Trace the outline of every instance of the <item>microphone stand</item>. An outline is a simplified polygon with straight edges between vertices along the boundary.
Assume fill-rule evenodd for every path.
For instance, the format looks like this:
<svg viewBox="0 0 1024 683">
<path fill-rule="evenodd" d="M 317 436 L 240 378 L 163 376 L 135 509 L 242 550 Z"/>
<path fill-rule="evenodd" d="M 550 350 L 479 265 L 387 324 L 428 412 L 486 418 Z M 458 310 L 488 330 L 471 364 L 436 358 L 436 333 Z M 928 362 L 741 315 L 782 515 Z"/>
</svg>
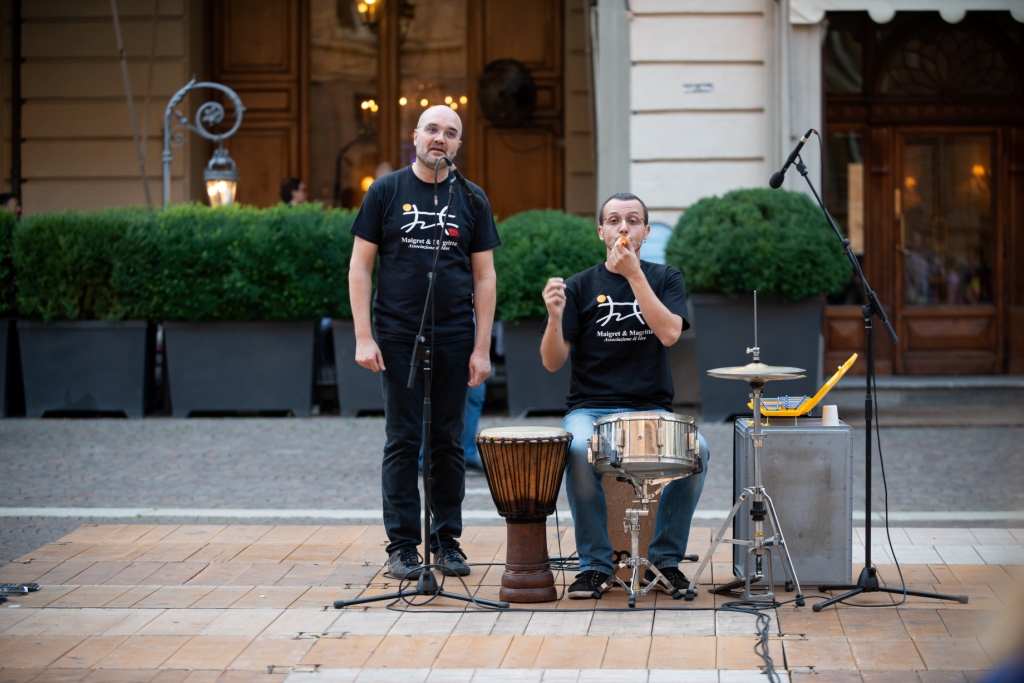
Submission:
<svg viewBox="0 0 1024 683">
<path fill-rule="evenodd" d="M 417 369 L 422 365 L 423 372 L 422 443 L 424 564 L 414 589 L 401 589 L 397 592 L 349 600 L 336 600 L 333 604 L 336 609 L 385 600 L 406 600 L 413 596 L 445 597 L 497 609 L 509 609 L 509 602 L 493 601 L 443 590 L 443 584 L 438 583 L 431 567 L 435 566 L 430 561 L 431 514 L 432 504 L 431 497 L 432 413 L 431 409 L 432 375 L 431 353 L 433 345 L 435 287 L 438 263 L 443 241 L 446 235 L 445 226 L 455 190 L 455 183 L 451 180 L 448 201 L 443 212 L 437 214 L 437 235 L 431 271 L 428 275 L 428 285 L 419 329 L 414 341 L 407 384 L 408 390 L 414 387 Z M 428 346 L 425 334 L 428 312 L 430 316 L 431 340 Z M 437 207 L 436 174 L 441 158 L 435 166 L 435 211 Z"/>
<path fill-rule="evenodd" d="M 849 592 L 812 605 L 813 612 L 819 612 L 824 608 L 862 593 L 884 592 L 901 595 L 953 601 L 965 604 L 969 601 L 967 595 L 958 596 L 888 587 L 879 584 L 877 569 L 873 566 L 871 537 L 872 525 L 872 422 L 875 402 L 873 382 L 875 371 L 873 328 L 873 318 L 877 316 L 882 323 L 893 343 L 898 343 L 898 338 L 873 290 L 864 275 L 859 262 L 853 253 L 848 238 L 844 238 L 826 208 L 809 177 L 807 168 L 798 154 L 795 166 L 808 185 L 832 230 L 841 243 L 843 251 L 861 282 L 867 304 L 862 307 L 865 328 L 867 368 L 865 402 L 865 557 L 863 569 L 854 585 L 822 584 L 818 586 L 819 591 L 843 590 Z"/>
</svg>

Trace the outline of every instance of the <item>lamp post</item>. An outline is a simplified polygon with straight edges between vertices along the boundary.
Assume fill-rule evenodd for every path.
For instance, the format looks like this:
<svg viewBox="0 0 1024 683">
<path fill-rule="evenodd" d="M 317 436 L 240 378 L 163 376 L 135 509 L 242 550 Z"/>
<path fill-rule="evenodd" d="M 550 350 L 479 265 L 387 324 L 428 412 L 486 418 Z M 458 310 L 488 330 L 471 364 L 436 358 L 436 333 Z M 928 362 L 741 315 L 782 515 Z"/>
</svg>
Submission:
<svg viewBox="0 0 1024 683">
<path fill-rule="evenodd" d="M 163 208 L 167 208 L 170 201 L 170 173 L 172 160 L 171 147 L 179 147 L 184 143 L 185 135 L 181 129 L 190 130 L 219 144 L 203 173 L 211 203 L 213 207 L 233 204 L 238 178 L 237 169 L 227 150 L 223 146 L 223 141 L 235 133 L 240 126 L 245 108 L 237 94 L 229 87 L 213 82 L 197 82 L 194 77 L 190 82 L 176 93 L 168 103 L 164 116 L 163 179 Z M 222 134 L 213 134 L 209 129 L 224 120 L 225 108 L 219 102 L 209 101 L 197 108 L 194 124 L 176 108 L 191 89 L 210 88 L 224 92 L 234 105 L 235 123 L 229 130 Z M 172 114 L 177 122 L 172 127 L 171 122 Z"/>
</svg>

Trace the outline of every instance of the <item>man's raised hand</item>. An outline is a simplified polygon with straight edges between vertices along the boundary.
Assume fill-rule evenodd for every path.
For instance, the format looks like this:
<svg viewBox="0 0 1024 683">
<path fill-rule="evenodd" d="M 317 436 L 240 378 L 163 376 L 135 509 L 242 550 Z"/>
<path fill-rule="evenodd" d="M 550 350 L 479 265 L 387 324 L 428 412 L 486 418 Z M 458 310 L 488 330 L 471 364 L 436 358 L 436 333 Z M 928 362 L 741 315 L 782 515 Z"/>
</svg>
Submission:
<svg viewBox="0 0 1024 683">
<path fill-rule="evenodd" d="M 566 302 L 564 279 L 559 277 L 551 277 L 548 281 L 542 293 L 542 296 L 550 318 L 561 318 Z"/>
<path fill-rule="evenodd" d="M 607 264 L 610 271 L 628 278 L 633 275 L 641 273 L 639 257 L 634 250 L 632 243 L 632 239 L 627 237 L 627 245 L 622 245 L 621 238 L 617 239 L 614 245 L 609 251 L 607 259 Z"/>
</svg>

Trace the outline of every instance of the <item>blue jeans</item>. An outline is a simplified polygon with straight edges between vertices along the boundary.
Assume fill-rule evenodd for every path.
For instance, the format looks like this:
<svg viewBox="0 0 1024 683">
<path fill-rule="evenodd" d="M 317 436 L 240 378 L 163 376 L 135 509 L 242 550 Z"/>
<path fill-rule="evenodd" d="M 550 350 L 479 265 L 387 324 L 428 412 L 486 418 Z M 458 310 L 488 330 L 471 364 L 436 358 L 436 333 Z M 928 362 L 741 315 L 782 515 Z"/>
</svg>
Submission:
<svg viewBox="0 0 1024 683">
<path fill-rule="evenodd" d="M 577 551 L 581 571 L 596 570 L 609 574 L 613 571 L 612 557 L 613 551 L 607 532 L 607 508 L 601 476 L 587 460 L 588 443 L 594 432 L 593 422 L 601 416 L 634 411 L 630 409 L 579 409 L 566 414 L 562 427 L 573 435 L 566 470 L 566 484 L 575 530 Z M 700 456 L 704 464 L 704 472 L 673 481 L 663 490 L 658 503 L 654 535 L 648 550 L 648 559 L 658 568 L 677 567 L 684 557 L 693 514 L 703 488 L 710 454 L 704 436 L 699 434 Z"/>
<path fill-rule="evenodd" d="M 480 416 L 481 416 L 486 394 L 486 385 L 483 381 L 478 387 L 472 387 L 468 388 L 464 428 L 462 439 L 466 465 L 482 469 L 482 462 L 480 458 L 475 440 Z"/>
</svg>

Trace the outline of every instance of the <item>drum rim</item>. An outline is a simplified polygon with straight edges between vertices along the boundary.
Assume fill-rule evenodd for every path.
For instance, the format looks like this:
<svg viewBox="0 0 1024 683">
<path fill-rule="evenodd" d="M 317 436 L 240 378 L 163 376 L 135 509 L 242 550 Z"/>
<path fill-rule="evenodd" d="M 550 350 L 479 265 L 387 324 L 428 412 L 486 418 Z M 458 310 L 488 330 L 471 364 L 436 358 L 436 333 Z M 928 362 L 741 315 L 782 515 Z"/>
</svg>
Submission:
<svg viewBox="0 0 1024 683">
<path fill-rule="evenodd" d="M 502 444 L 549 443 L 558 443 L 571 442 L 573 438 L 571 432 L 563 435 L 540 437 L 531 437 L 527 436 L 519 437 L 497 437 L 485 436 L 478 434 L 475 439 L 477 444 L 489 444 L 498 443 Z"/>
<path fill-rule="evenodd" d="M 677 462 L 691 464 L 695 464 L 699 461 L 699 457 L 681 458 L 677 456 L 667 456 L 661 457 L 652 455 L 624 456 L 620 455 L 617 460 L 624 466 L 633 463 L 670 463 Z M 612 458 L 604 457 L 595 457 L 594 461 L 594 465 L 610 462 Z"/>
<path fill-rule="evenodd" d="M 696 421 L 692 416 L 674 413 L 651 411 L 637 411 L 633 412 L 614 413 L 598 418 L 594 421 L 595 426 L 606 424 L 619 421 L 625 421 L 655 419 L 692 425 L 696 426 Z"/>
<path fill-rule="evenodd" d="M 499 438 L 529 439 L 546 438 L 553 438 L 564 437 L 570 433 L 560 427 L 546 426 L 507 425 L 509 426 L 491 427 L 480 431 L 477 435 L 478 438 L 497 438 L 486 434 L 489 432 L 494 432 L 502 430 L 516 431 L 519 435 L 512 437 L 496 437 Z M 540 436 L 536 434 L 531 436 L 527 430 L 531 429 L 555 432 Z"/>
</svg>

